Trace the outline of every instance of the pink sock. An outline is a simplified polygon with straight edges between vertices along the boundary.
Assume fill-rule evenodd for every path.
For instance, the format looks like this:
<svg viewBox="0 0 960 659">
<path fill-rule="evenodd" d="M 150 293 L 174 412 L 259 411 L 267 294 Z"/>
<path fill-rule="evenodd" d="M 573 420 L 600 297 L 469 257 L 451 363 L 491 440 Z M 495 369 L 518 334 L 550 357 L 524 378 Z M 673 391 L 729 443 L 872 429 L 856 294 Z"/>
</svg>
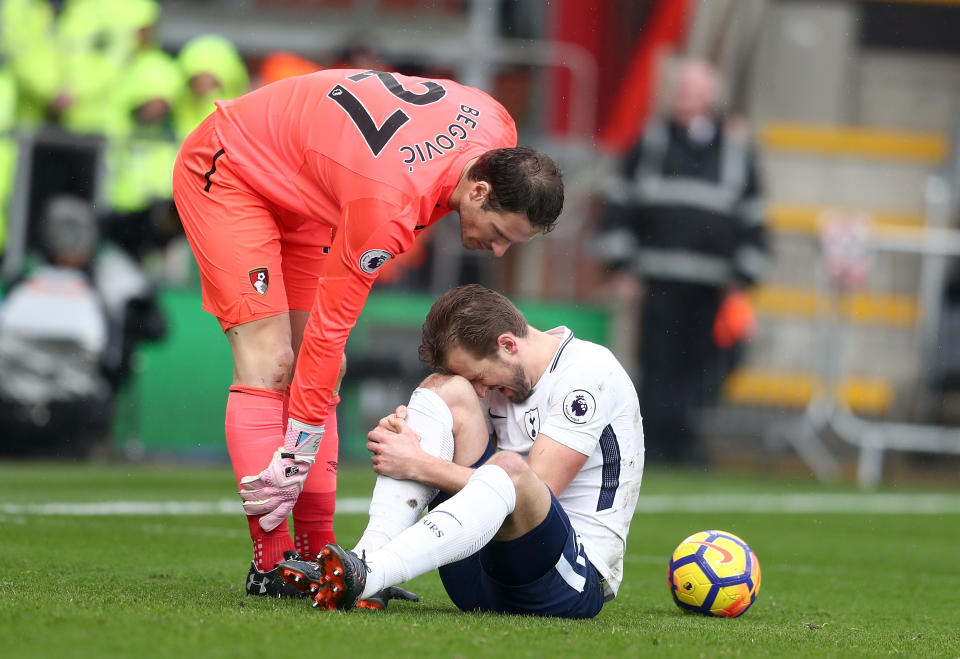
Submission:
<svg viewBox="0 0 960 659">
<path fill-rule="evenodd" d="M 314 492 L 302 492 L 298 499 L 293 512 L 294 522 L 294 540 L 297 551 L 301 554 L 310 554 L 317 555 L 326 544 L 335 543 L 335 538 L 333 528 L 333 515 L 335 507 L 335 492 L 318 493 Z"/>
<path fill-rule="evenodd" d="M 259 517 L 247 516 L 249 530 L 253 544 L 253 562 L 260 571 L 268 571 L 273 569 L 276 563 L 282 561 L 284 552 L 295 548 L 291 540 L 288 522 L 284 521 L 270 532 L 264 531 L 259 524 Z"/>
<path fill-rule="evenodd" d="M 304 484 L 304 488 L 293 510 L 294 528 L 294 536 L 297 552 L 317 554 L 324 545 L 335 542 L 333 527 L 335 504 L 339 439 L 337 425 L 336 406 L 340 399 L 336 396 L 329 408 L 325 423 L 325 431 L 315 463 L 311 469 Z"/>
<path fill-rule="evenodd" d="M 227 446 L 238 487 L 241 477 L 259 474 L 269 463 L 276 449 L 282 445 L 285 427 L 283 417 L 283 392 L 274 390 L 234 385 L 230 389 L 227 403 L 225 429 Z M 283 560 L 283 552 L 294 548 L 286 520 L 270 532 L 264 532 L 259 525 L 257 517 L 247 517 L 254 551 L 254 561 L 259 570 L 271 570 L 275 563 Z"/>
</svg>

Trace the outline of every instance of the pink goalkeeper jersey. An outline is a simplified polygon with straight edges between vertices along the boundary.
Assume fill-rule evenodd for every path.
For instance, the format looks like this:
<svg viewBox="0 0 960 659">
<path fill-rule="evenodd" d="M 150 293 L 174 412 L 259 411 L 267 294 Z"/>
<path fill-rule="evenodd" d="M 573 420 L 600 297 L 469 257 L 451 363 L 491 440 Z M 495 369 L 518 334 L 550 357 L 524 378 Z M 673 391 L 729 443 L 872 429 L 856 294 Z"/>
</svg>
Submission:
<svg viewBox="0 0 960 659">
<path fill-rule="evenodd" d="M 514 121 L 500 104 L 483 92 L 448 80 L 430 80 L 377 71 L 329 70 L 278 81 L 239 98 L 218 103 L 215 129 L 237 175 L 275 208 L 282 223 L 318 222 L 336 232 L 334 242 L 318 284 L 317 293 L 298 359 L 292 392 L 290 415 L 306 423 L 321 424 L 328 408 L 346 340 L 363 306 L 378 270 L 386 261 L 409 248 L 417 233 L 450 212 L 448 201 L 467 162 L 491 149 L 516 146 L 517 135 Z"/>
</svg>

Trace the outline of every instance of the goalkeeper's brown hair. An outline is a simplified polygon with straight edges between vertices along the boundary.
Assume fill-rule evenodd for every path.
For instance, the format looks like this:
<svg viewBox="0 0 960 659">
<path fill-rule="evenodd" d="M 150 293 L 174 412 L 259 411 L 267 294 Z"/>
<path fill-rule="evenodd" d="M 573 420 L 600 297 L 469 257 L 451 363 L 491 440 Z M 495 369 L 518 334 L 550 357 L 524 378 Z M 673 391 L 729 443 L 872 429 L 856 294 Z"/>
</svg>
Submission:
<svg viewBox="0 0 960 659">
<path fill-rule="evenodd" d="M 541 233 L 547 233 L 554 228 L 564 204 L 564 187 L 561 170 L 550 157 L 527 146 L 493 149 L 484 153 L 468 171 L 468 180 L 489 182 L 491 189 L 490 194 L 485 198 L 482 209 L 497 212 L 512 212 L 526 215 L 531 225 Z"/>
</svg>

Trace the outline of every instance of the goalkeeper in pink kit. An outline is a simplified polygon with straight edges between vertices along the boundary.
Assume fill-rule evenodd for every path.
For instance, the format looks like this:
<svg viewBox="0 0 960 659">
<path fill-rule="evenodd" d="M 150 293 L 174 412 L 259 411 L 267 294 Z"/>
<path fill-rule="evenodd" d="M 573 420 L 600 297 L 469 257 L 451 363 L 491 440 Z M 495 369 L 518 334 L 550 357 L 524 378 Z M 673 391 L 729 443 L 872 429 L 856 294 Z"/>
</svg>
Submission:
<svg viewBox="0 0 960 659">
<path fill-rule="evenodd" d="M 504 108 L 487 94 L 448 80 L 430 80 L 377 71 L 331 70 L 279 81 L 234 100 L 223 102 L 183 143 L 174 170 L 174 197 L 185 231 L 200 268 L 204 309 L 216 316 L 231 346 L 235 368 L 226 406 L 226 442 L 248 520 L 255 553 L 246 584 L 249 595 L 300 595 L 277 576 L 274 566 L 292 551 L 310 555 L 333 541 L 337 456 L 336 408 L 346 340 L 383 265 L 412 246 L 419 233 L 452 211 L 459 213 L 462 246 L 502 255 L 510 246 L 552 229 L 564 204 L 561 173 L 550 157 L 516 144 L 516 126 Z M 292 512 L 295 536 L 291 537 L 287 519 Z"/>
</svg>

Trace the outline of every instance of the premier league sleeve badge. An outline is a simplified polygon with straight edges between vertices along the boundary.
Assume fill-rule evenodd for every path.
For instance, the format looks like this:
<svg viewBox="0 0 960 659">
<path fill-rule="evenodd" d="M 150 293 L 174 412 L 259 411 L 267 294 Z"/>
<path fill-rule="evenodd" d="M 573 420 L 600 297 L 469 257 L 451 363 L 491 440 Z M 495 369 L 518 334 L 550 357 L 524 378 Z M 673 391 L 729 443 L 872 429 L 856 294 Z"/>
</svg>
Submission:
<svg viewBox="0 0 960 659">
<path fill-rule="evenodd" d="M 576 424 L 584 424 L 588 422 L 593 418 L 596 408 L 596 403 L 592 394 L 586 390 L 580 389 L 569 392 L 564 400 L 563 407 L 564 414 L 569 421 Z"/>
</svg>

